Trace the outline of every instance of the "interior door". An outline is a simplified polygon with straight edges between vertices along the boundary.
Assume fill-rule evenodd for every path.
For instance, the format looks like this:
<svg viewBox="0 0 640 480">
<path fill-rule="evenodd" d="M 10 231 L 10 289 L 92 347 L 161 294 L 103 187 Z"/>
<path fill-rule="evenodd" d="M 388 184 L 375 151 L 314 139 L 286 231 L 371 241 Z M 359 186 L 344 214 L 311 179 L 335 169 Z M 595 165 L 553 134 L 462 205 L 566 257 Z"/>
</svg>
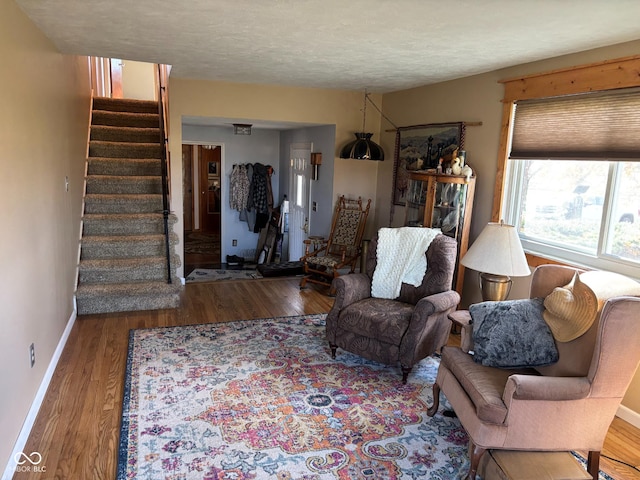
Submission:
<svg viewBox="0 0 640 480">
<path fill-rule="evenodd" d="M 220 146 L 211 146 L 211 148 L 205 148 L 199 144 L 198 148 L 199 166 L 199 182 L 200 198 L 199 207 L 200 231 L 204 233 L 220 233 L 221 215 L 221 183 L 220 179 L 221 165 L 221 150 Z"/>
<path fill-rule="evenodd" d="M 310 159 L 312 148 L 312 143 L 299 143 L 290 145 L 290 158 L 291 160 L 289 196 L 290 205 L 289 222 L 289 261 L 298 261 L 304 254 L 304 240 L 308 238 L 309 228 L 309 207 L 311 191 L 311 172 Z"/>
</svg>

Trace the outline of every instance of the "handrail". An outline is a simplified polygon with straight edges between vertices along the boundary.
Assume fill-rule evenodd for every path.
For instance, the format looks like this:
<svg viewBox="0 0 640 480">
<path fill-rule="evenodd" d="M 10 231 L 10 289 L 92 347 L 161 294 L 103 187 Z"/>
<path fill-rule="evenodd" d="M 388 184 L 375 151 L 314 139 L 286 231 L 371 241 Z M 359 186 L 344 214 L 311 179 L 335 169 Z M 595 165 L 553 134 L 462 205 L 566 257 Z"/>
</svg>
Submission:
<svg viewBox="0 0 640 480">
<path fill-rule="evenodd" d="M 166 88 L 165 84 L 166 80 L 162 70 L 162 65 L 158 64 L 158 103 L 160 136 L 160 141 L 162 145 L 161 152 L 162 197 L 163 209 L 162 211 L 163 215 L 165 242 L 165 251 L 167 262 L 167 283 L 172 284 L 171 266 L 170 235 L 168 223 L 169 212 L 168 160 L 168 141 L 166 119 Z"/>
</svg>

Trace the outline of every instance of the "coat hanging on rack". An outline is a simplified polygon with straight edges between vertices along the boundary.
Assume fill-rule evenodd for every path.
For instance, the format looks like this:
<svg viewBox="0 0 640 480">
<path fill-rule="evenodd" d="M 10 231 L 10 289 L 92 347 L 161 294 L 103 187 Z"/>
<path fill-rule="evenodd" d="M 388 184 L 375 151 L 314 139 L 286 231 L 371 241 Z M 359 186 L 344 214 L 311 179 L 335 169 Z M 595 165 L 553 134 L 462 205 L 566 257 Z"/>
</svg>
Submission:
<svg viewBox="0 0 640 480">
<path fill-rule="evenodd" d="M 267 224 L 274 205 L 271 181 L 271 177 L 274 172 L 273 167 L 259 163 L 253 164 L 234 164 L 230 176 L 229 202 L 230 208 L 239 212 L 239 220 L 247 222 L 250 232 L 259 233 Z"/>
</svg>

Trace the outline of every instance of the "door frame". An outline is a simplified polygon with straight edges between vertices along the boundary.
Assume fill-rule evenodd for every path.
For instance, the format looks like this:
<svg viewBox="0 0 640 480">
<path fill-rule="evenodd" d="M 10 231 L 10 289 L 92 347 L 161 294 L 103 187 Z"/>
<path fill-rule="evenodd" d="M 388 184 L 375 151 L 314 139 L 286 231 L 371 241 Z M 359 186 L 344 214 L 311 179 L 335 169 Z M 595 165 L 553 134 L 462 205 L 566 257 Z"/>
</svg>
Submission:
<svg viewBox="0 0 640 480">
<path fill-rule="evenodd" d="M 289 231 L 288 254 L 289 260 L 294 261 L 298 260 L 302 255 L 298 255 L 292 256 L 292 246 L 297 239 L 297 235 L 292 235 L 293 232 L 299 233 L 299 230 L 305 230 L 301 235 L 303 240 L 308 238 L 310 229 L 311 215 L 311 207 L 312 189 L 313 183 L 311 179 L 311 175 L 310 156 L 313 151 L 313 142 L 293 142 L 289 144 L 288 158 L 289 156 L 289 186 L 288 190 L 289 208 Z M 292 154 L 294 150 L 303 150 L 309 153 L 309 162 L 304 169 L 304 179 L 306 194 L 304 199 L 307 203 L 304 206 L 304 215 L 306 219 L 306 230 L 297 222 L 297 218 L 293 213 L 296 201 L 294 193 L 295 183 L 295 174 L 296 170 L 293 165 L 293 156 Z M 304 249 L 302 249 L 303 242 L 301 240 L 298 245 L 304 255 Z"/>
<path fill-rule="evenodd" d="M 211 145 L 220 147 L 221 160 L 220 165 L 220 175 L 221 197 L 224 199 L 225 192 L 228 192 L 229 186 L 229 180 L 226 171 L 226 148 L 224 142 L 217 141 L 195 140 L 182 140 L 182 145 L 191 145 L 196 147 L 199 145 Z M 229 204 L 222 201 L 221 206 L 220 223 L 221 259 L 226 258 L 225 244 L 224 240 L 225 230 L 225 223 L 226 205 Z M 199 202 L 195 202 L 194 194 L 195 190 L 192 189 L 191 208 L 193 208 L 194 230 L 195 228 L 195 220 L 198 219 L 198 228 L 200 228 L 199 221 Z M 199 188 L 199 162 L 197 166 L 194 164 L 192 170 L 192 182 L 198 182 L 193 184 Z M 180 187 L 184 196 L 184 178 Z M 184 215 L 185 204 L 182 205 L 182 214 Z M 184 239 L 184 224 L 182 234 Z"/>
</svg>

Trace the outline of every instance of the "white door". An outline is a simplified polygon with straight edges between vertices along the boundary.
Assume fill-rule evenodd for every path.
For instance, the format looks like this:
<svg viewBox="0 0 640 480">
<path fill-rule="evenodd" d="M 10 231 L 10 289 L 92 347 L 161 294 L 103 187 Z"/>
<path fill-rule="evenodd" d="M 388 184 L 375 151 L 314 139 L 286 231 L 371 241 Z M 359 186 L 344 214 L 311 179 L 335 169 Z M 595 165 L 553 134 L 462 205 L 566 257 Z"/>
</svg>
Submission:
<svg viewBox="0 0 640 480">
<path fill-rule="evenodd" d="M 298 261 L 304 254 L 304 246 L 303 241 L 308 238 L 309 228 L 309 207 L 311 190 L 311 175 L 310 156 L 312 149 L 312 143 L 298 143 L 290 145 L 290 160 L 291 158 L 289 197 L 290 204 L 289 223 L 289 261 Z"/>
</svg>

